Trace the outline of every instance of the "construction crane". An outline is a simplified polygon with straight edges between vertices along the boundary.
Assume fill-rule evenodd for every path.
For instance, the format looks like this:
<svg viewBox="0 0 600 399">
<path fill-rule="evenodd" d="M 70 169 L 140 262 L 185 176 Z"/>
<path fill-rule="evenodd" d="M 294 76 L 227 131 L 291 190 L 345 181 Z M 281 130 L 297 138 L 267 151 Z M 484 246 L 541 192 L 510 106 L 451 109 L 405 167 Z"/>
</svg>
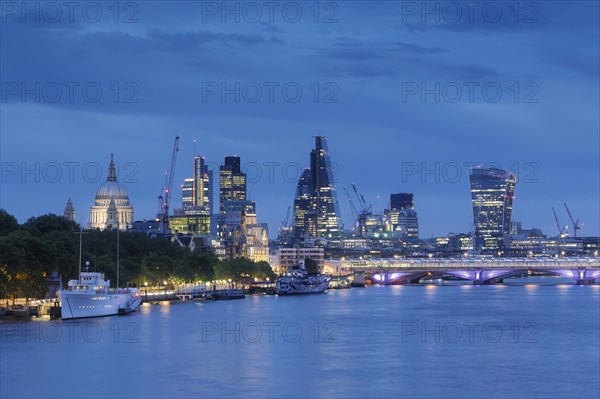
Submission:
<svg viewBox="0 0 600 399">
<path fill-rule="evenodd" d="M 363 194 L 359 194 L 357 189 L 355 183 L 350 184 L 352 185 L 353 189 L 361 207 L 361 210 L 362 214 L 366 214 L 370 212 L 371 210 L 372 205 L 367 205 L 366 201 Z"/>
<path fill-rule="evenodd" d="M 176 135 L 173 149 L 169 171 L 166 176 L 166 184 L 158 198 L 159 200 L 159 208 L 160 212 L 158 216 L 160 224 L 160 231 L 165 234 L 169 234 L 169 209 L 172 187 L 175 169 L 177 154 L 178 152 L 179 136 Z"/>
<path fill-rule="evenodd" d="M 565 236 L 565 232 L 563 228 L 561 228 L 556 212 L 554 207 L 552 207 L 553 212 L 557 228 L 559 232 L 559 238 L 563 238 Z"/>
<path fill-rule="evenodd" d="M 581 229 L 581 227 L 579 224 L 579 219 L 576 220 L 578 221 L 575 221 L 566 203 L 563 203 L 565 207 L 572 224 L 574 235 L 575 239 L 577 236 L 577 231 Z"/>
<path fill-rule="evenodd" d="M 356 228 L 356 224 L 358 221 L 358 216 L 359 216 L 357 211 L 356 208 L 353 203 L 350 195 L 346 187 L 343 187 L 343 189 L 347 197 L 351 208 L 353 219 Z"/>
</svg>

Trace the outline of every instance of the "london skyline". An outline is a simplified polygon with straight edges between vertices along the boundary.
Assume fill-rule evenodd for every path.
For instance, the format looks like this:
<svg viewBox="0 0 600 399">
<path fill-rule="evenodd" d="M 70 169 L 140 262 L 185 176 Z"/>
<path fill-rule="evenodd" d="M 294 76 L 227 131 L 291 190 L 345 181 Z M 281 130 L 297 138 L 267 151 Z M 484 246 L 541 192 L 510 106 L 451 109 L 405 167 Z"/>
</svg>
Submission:
<svg viewBox="0 0 600 399">
<path fill-rule="evenodd" d="M 588 49 L 598 47 L 597 3 L 581 7 L 561 7 L 559 3 L 542 3 L 534 23 L 515 22 L 507 17 L 497 24 L 480 18 L 453 25 L 446 21 L 421 25 L 419 16 L 406 15 L 400 6 L 379 9 L 355 2 L 339 4 L 335 23 L 324 23 L 325 9 L 316 24 L 310 14 L 296 24 L 277 17 L 274 21 L 227 23 L 192 6 L 185 14 L 173 7 L 172 21 L 160 19 L 166 4 L 140 4 L 136 24 L 115 23 L 110 17 L 93 24 L 81 19 L 52 23 L 42 18 L 31 30 L 18 15 L 3 13 L 2 56 L 2 185 L 0 205 L 23 222 L 28 217 L 48 213 L 60 214 L 71 195 L 80 220 L 92 204 L 96 188 L 105 180 L 109 154 L 114 153 L 120 180 L 133 175 L 137 182 L 125 182 L 138 219 L 152 219 L 157 212 L 157 198 L 164 183 L 173 136 L 182 136 L 174 183 L 177 188 L 193 173 L 194 146 L 215 172 L 227 155 L 239 155 L 243 165 L 260 165 L 262 177 L 257 183 L 248 169 L 248 188 L 260 219 L 270 225 L 272 237 L 292 203 L 300 172 L 306 168 L 314 134 L 328 137 L 332 161 L 337 166 L 336 181 L 344 227 L 351 226 L 350 211 L 340 191 L 354 182 L 376 211 L 386 208 L 390 193 L 414 192 L 422 238 L 469 231 L 472 220 L 467 163 L 491 163 L 518 175 L 512 220 L 522 221 L 524 226 L 541 228 L 549 237 L 557 234 L 551 209 L 566 203 L 583 224 L 580 236 L 600 236 L 599 214 L 598 61 Z M 78 91 L 73 101 L 68 100 L 65 82 L 97 83 L 103 91 L 102 101 L 92 102 Z M 290 82 L 300 87 L 304 95 L 298 103 L 282 97 L 280 89 Z M 81 176 L 82 167 L 90 161 L 101 167 L 102 177 L 88 182 Z M 62 175 L 54 184 L 40 175 L 52 161 L 60 166 Z M 494 103 L 479 90 L 486 85 L 502 88 L 502 99 Z M 51 102 L 49 82 L 58 82 L 64 93 L 60 101 Z M 250 82 L 259 82 L 265 98 L 254 104 Z M 115 55 L 108 64 L 94 52 L 94 48 L 111 49 Z M 273 102 L 268 101 L 266 81 L 278 83 Z M 458 102 L 453 102 L 454 82 L 464 91 Z M 468 81 L 477 83 L 474 100 L 469 100 Z M 281 169 L 292 162 L 294 173 L 285 179 Z M 65 50 L 84 55 L 68 63 Z M 464 47 L 464 39 L 474 32 L 483 33 Z M 571 224 L 563 210 L 558 212 L 562 225 Z M 180 190 L 175 190 L 172 204 L 180 206 Z M 69 179 L 69 163 L 75 162 L 73 183 Z M 227 90 L 241 91 L 223 97 L 222 82 Z M 241 62 L 230 62 L 232 48 Z M 390 23 L 380 30 L 377 24 L 383 18 Z M 526 31 L 528 41 L 516 40 Z"/>
<path fill-rule="evenodd" d="M 215 161 L 209 160 L 200 154 L 192 155 L 191 164 L 188 175 L 193 175 L 193 167 L 196 163 L 198 159 L 203 158 L 203 168 L 207 168 L 214 173 L 216 169 L 217 177 L 219 170 L 224 164 L 223 159 L 227 160 L 233 157 L 237 157 L 241 158 L 241 172 L 247 171 L 248 173 L 256 172 L 255 177 L 249 176 L 247 186 L 248 193 L 252 193 L 254 184 L 261 183 L 261 180 L 266 180 L 271 184 L 269 179 L 275 180 L 278 167 L 287 174 L 279 177 L 284 181 L 284 183 L 294 187 L 298 184 L 293 182 L 295 175 L 294 173 L 300 170 L 305 173 L 308 168 L 300 168 L 300 163 L 290 162 L 281 164 L 277 164 L 268 162 L 257 162 L 251 161 L 249 167 L 245 167 L 244 162 L 244 158 L 237 155 L 226 155 L 220 160 Z M 64 167 L 64 173 L 61 177 L 61 179 L 67 180 L 77 173 L 77 166 L 81 166 L 82 174 L 84 170 L 90 175 L 83 179 L 93 192 L 89 194 L 93 197 L 98 185 L 105 181 L 109 174 L 107 171 L 109 168 L 99 162 L 89 162 L 78 165 L 73 165 L 66 163 L 60 166 Z M 463 230 L 451 229 L 445 231 L 443 226 L 439 225 L 440 236 L 450 233 L 467 233 L 473 229 L 473 215 L 474 209 L 471 203 L 471 193 L 468 180 L 468 170 L 467 173 L 467 187 L 462 187 L 462 176 L 459 182 L 454 181 L 456 176 L 447 174 L 441 170 L 435 175 L 432 170 L 428 171 L 429 175 L 425 175 L 431 179 L 451 179 L 446 183 L 455 184 L 465 191 L 464 196 L 469 208 L 468 220 L 464 222 L 469 225 Z M 119 162 L 118 158 L 113 162 L 116 164 L 118 181 L 122 182 L 122 174 L 126 181 L 125 186 L 129 192 L 136 192 L 135 187 L 141 182 L 135 182 L 137 175 L 132 168 L 130 163 Z M 341 209 L 341 213 L 342 225 L 346 231 L 351 230 L 355 221 L 352 216 L 349 204 L 345 197 L 339 192 L 342 188 L 339 184 L 338 180 L 334 175 L 334 180 L 337 187 L 337 201 Z M 69 194 L 67 198 L 75 198 L 74 205 L 78 215 L 77 221 L 85 226 L 89 225 L 89 210 L 93 203 L 93 199 L 87 202 L 91 204 L 84 203 L 82 208 L 76 201 L 77 198 L 85 198 L 85 193 L 78 193 L 77 195 Z M 178 175 L 182 173 L 176 173 L 175 177 L 175 181 L 171 195 L 170 204 L 172 213 L 173 209 L 181 208 L 183 200 L 182 195 L 182 191 L 186 178 L 180 179 Z M 269 220 L 270 230 L 270 237 L 273 238 L 277 236 L 277 228 L 281 225 L 281 221 L 285 218 L 285 210 L 291 205 L 291 214 L 289 223 L 293 225 L 294 196 L 291 196 L 290 200 L 279 205 L 284 212 L 278 224 L 276 219 L 272 226 Z M 53 162 L 44 170 L 44 165 L 39 169 L 39 173 L 34 174 L 31 170 L 25 174 L 25 179 L 31 179 L 38 178 L 42 181 L 49 178 L 56 168 L 57 162 Z M 373 207 L 374 213 L 381 212 L 389 207 L 389 200 L 394 191 L 380 194 L 376 201 L 368 201 Z M 144 212 L 144 209 L 138 209 L 137 202 L 133 193 L 132 198 L 132 203 L 136 209 L 135 220 L 151 220 L 155 218 L 157 212 Z M 555 207 L 559 208 L 559 219 L 563 227 L 567 226 L 568 233 L 572 227 L 567 215 L 562 209 L 561 203 L 557 203 Z M 27 214 L 21 219 L 19 214 L 8 209 L 9 213 L 13 213 L 23 223 L 27 218 L 47 213 L 62 214 L 62 209 L 59 203 L 59 209 L 37 214 Z M 423 219 L 428 220 L 426 213 L 419 205 L 419 192 L 413 193 L 415 198 L 415 209 L 419 210 L 419 222 L 421 225 Z M 270 216 L 268 210 L 261 210 L 261 205 L 262 201 L 254 199 L 249 194 L 248 198 L 257 202 L 257 211 L 263 220 L 268 220 Z M 219 183 L 217 178 L 212 189 L 214 193 L 213 204 L 219 204 Z M 527 218 L 523 219 L 515 219 L 513 216 L 512 221 L 522 222 L 524 227 L 540 227 L 530 222 Z M 553 236 L 558 235 L 553 231 L 557 228 L 551 229 L 556 225 L 552 225 L 549 230 L 541 227 L 544 233 L 549 236 Z M 178 159 L 178 170 L 182 168 L 179 164 L 184 163 L 188 164 L 191 162 L 186 162 L 180 156 Z M 447 170 L 451 167 L 457 170 L 458 163 L 450 163 Z M 498 165 L 495 163 L 478 163 L 478 165 L 489 165 L 493 167 Z M 414 173 L 414 169 L 406 168 L 405 172 L 411 175 Z M 335 172 L 339 167 L 334 160 L 332 168 Z M 463 163 L 463 167 L 469 167 L 475 165 L 475 163 Z M 420 238 L 427 238 L 432 235 L 420 234 Z M 580 236 L 593 236 L 593 234 L 580 234 Z M 519 193 L 519 184 L 518 182 L 516 192 Z M 307 151 L 314 152 L 313 147 Z M 184 152 L 182 147 L 178 152 Z M 100 175 L 96 172 L 99 167 Z M 342 187 L 349 187 L 351 183 Z M 360 183 L 355 183 L 360 187 Z M 421 216 L 424 212 L 426 216 Z M 12 177 L 7 174 L 8 178 Z"/>
</svg>

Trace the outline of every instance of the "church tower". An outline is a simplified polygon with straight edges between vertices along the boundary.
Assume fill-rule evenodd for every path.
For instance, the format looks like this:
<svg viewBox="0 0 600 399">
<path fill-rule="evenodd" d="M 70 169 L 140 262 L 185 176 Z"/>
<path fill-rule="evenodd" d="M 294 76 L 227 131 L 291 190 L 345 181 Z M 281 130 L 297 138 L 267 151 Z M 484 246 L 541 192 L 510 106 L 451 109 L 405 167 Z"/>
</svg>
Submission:
<svg viewBox="0 0 600 399">
<path fill-rule="evenodd" d="M 64 218 L 70 221 L 76 222 L 76 211 L 73 205 L 72 201 L 71 196 L 69 196 L 66 207 L 64 211 Z"/>
</svg>

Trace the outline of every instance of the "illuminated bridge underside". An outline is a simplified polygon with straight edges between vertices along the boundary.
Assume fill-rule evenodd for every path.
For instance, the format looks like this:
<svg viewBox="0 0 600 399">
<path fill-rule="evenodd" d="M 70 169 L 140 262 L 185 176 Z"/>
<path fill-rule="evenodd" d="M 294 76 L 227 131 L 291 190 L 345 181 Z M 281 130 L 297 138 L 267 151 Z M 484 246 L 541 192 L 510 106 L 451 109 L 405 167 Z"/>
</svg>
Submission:
<svg viewBox="0 0 600 399">
<path fill-rule="evenodd" d="M 429 269 L 376 272 L 371 275 L 371 279 L 374 284 L 391 285 L 395 284 L 418 283 L 423 277 L 434 277 L 451 276 L 471 281 L 475 284 L 481 284 L 485 285 L 503 282 L 505 278 L 527 274 L 532 269 L 519 269 L 515 268 L 499 269 L 448 269 L 433 268 Z M 545 269 L 535 268 L 534 270 L 538 272 L 570 278 L 583 285 L 590 284 L 596 279 L 600 278 L 600 269 L 579 268 L 573 269 Z"/>
</svg>

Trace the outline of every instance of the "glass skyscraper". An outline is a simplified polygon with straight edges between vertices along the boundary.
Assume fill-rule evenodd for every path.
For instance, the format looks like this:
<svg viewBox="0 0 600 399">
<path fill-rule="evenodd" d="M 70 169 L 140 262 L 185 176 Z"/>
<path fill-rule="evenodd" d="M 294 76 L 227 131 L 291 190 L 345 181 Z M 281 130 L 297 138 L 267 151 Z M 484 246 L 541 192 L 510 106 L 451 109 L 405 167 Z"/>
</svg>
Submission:
<svg viewBox="0 0 600 399">
<path fill-rule="evenodd" d="M 240 157 L 236 156 L 227 156 L 223 165 L 220 166 L 220 212 L 222 213 L 224 209 L 224 201 L 246 201 L 246 174 L 241 172 L 241 164 Z"/>
<path fill-rule="evenodd" d="M 194 207 L 198 207 L 209 212 L 211 215 L 213 207 L 212 204 L 213 181 L 212 176 L 213 175 L 212 170 L 208 170 L 204 157 L 196 156 L 194 159 L 193 204 Z"/>
<path fill-rule="evenodd" d="M 504 248 L 504 235 L 510 233 L 512 209 L 516 179 L 516 175 L 500 169 L 475 167 L 470 169 L 470 180 L 474 220 L 475 246 L 476 251 L 488 252 Z"/>
<path fill-rule="evenodd" d="M 315 136 L 315 146 L 310 155 L 310 167 L 303 171 L 297 185 L 294 201 L 294 228 L 293 232 L 296 239 L 302 239 L 307 236 L 314 238 L 336 239 L 341 237 L 342 226 L 335 184 L 327 144 L 326 138 L 322 136 Z"/>
<path fill-rule="evenodd" d="M 313 192 L 312 177 L 311 170 L 307 167 L 303 172 L 298 182 L 294 202 L 294 218 L 293 233 L 295 238 L 302 238 L 307 235 L 311 237 L 316 237 L 316 212 L 314 207 Z"/>
<path fill-rule="evenodd" d="M 194 178 L 186 178 L 182 187 L 182 209 L 190 208 L 194 206 Z"/>
</svg>

